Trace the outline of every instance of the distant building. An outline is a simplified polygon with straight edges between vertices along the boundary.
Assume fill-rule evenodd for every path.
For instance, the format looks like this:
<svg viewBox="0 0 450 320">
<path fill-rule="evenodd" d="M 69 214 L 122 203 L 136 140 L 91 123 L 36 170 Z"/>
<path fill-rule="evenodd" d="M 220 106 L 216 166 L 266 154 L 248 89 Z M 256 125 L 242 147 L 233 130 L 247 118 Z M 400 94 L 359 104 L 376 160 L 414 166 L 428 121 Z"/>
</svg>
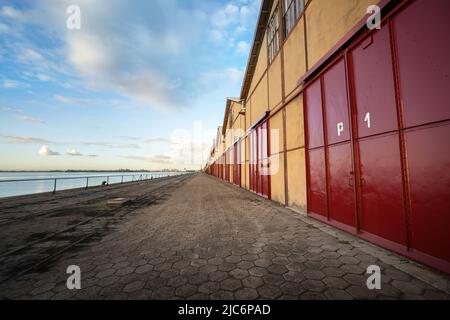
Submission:
<svg viewBox="0 0 450 320">
<path fill-rule="evenodd" d="M 263 0 L 240 97 L 227 99 L 223 127 L 219 128 L 206 170 L 211 174 L 351 233 L 444 271 L 450 273 L 450 111 L 450 32 L 447 21 L 450 5 L 449 0 L 308 0 Z M 381 8 L 382 24 L 380 30 L 372 28 L 376 11 L 372 4 Z"/>
</svg>

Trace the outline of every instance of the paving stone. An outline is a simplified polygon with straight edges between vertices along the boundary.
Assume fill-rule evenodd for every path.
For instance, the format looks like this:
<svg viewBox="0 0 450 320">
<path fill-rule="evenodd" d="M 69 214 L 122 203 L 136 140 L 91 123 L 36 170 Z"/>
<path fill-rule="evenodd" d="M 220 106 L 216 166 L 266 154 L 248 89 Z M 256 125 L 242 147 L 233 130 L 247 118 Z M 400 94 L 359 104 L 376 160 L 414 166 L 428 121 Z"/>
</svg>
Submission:
<svg viewBox="0 0 450 320">
<path fill-rule="evenodd" d="M 271 285 L 278 285 L 282 284 L 285 280 L 283 276 L 282 275 L 274 274 L 268 274 L 262 277 L 262 278 L 265 283 Z"/>
<path fill-rule="evenodd" d="M 336 277 L 327 277 L 322 280 L 325 284 L 327 286 L 330 288 L 340 289 L 344 289 L 350 286 L 350 284 L 344 280 L 340 278 Z"/>
<path fill-rule="evenodd" d="M 192 295 L 198 292 L 198 287 L 190 284 L 185 284 L 183 285 L 178 287 L 175 291 L 175 295 L 179 296 L 183 298 L 187 298 Z"/>
<path fill-rule="evenodd" d="M 319 280 L 323 279 L 325 276 L 326 275 L 322 272 L 318 270 L 312 270 L 308 269 L 303 272 L 303 274 L 306 279 Z"/>
<path fill-rule="evenodd" d="M 187 283 L 188 282 L 188 278 L 183 276 L 175 276 L 177 277 L 170 278 L 167 283 L 170 286 L 174 287 L 178 287 Z"/>
<path fill-rule="evenodd" d="M 268 273 L 267 269 L 260 267 L 254 267 L 248 270 L 248 271 L 250 275 L 255 276 L 261 277 L 268 274 Z"/>
<path fill-rule="evenodd" d="M 242 284 L 240 280 L 231 278 L 228 278 L 220 283 L 220 285 L 221 289 L 230 291 L 234 291 L 242 286 Z"/>
<path fill-rule="evenodd" d="M 122 215 L 115 212 L 86 224 L 76 231 L 86 233 L 95 232 L 100 235 L 87 244 L 68 251 L 58 259 L 44 266 L 44 271 L 27 274 L 0 284 L 0 298 L 12 299 L 250 299 L 450 299 L 450 295 L 433 287 L 439 283 L 444 290 L 450 277 L 420 267 L 404 258 L 342 232 L 290 211 L 229 184 L 220 183 L 215 179 L 200 174 L 180 179 L 178 184 L 156 181 L 124 186 L 116 190 L 111 186 L 110 192 L 131 198 L 152 197 L 152 204 L 140 207 L 131 214 Z M 37 219 L 29 219 L 29 227 L 22 229 L 13 222 L 4 233 L 18 227 L 21 231 L 14 233 L 15 237 L 25 239 L 37 230 L 45 231 L 47 227 L 54 227 L 53 232 L 73 221 L 86 218 L 76 211 L 56 217 L 47 214 L 56 208 L 68 208 L 66 203 L 53 198 L 52 208 L 45 202 L 38 214 L 46 215 L 46 224 L 38 223 Z M 67 275 L 65 271 L 69 262 L 82 267 L 82 292 L 67 290 L 65 283 Z M 372 263 L 382 268 L 382 290 L 368 290 L 366 268 Z M 15 270 L 30 259 L 25 252 L 1 261 L 1 270 Z M 94 194 L 77 191 L 69 191 L 75 195 L 69 199 L 76 206 L 100 201 Z M 50 244 L 46 244 L 41 249 L 37 248 L 35 253 L 44 255 Z M 16 239 L 4 236 L 9 245 L 15 246 Z M 418 279 L 429 279 L 428 283 Z"/>
<path fill-rule="evenodd" d="M 281 275 L 288 272 L 289 270 L 285 267 L 287 266 L 274 264 L 267 268 L 268 271 L 272 273 Z"/>
<path fill-rule="evenodd" d="M 282 293 L 280 289 L 278 287 L 269 285 L 265 285 L 258 288 L 257 291 L 262 298 L 265 299 L 275 299 L 280 296 L 282 295 Z"/>
<path fill-rule="evenodd" d="M 219 282 L 215 282 L 209 281 L 200 285 L 198 290 L 202 293 L 211 294 L 219 290 L 220 289 L 220 285 Z"/>
<path fill-rule="evenodd" d="M 207 276 L 209 276 L 209 280 L 214 281 L 219 281 L 219 282 L 227 278 L 228 276 L 229 275 L 225 272 L 221 271 L 217 271 L 212 273 L 211 273 Z"/>
<path fill-rule="evenodd" d="M 347 294 L 348 293 L 354 298 L 360 300 L 376 299 L 376 293 L 372 290 L 370 290 L 366 287 L 364 287 L 352 285 L 346 289 Z"/>
<path fill-rule="evenodd" d="M 233 300 L 234 298 L 233 292 L 227 291 L 219 290 L 221 291 L 217 291 L 210 295 L 210 298 L 213 300 Z"/>
<path fill-rule="evenodd" d="M 144 288 L 145 284 L 145 282 L 143 281 L 135 281 L 131 283 L 126 285 L 123 290 L 124 292 L 128 293 L 136 291 L 141 289 Z"/>
<path fill-rule="evenodd" d="M 419 295 L 422 293 L 423 289 L 407 281 L 395 280 L 390 284 L 394 287 L 400 290 L 404 293 L 408 295 L 408 294 L 413 295 Z"/>
<path fill-rule="evenodd" d="M 229 274 L 235 278 L 240 279 L 242 279 L 248 276 L 249 274 L 247 270 L 237 268 L 230 272 Z"/>
<path fill-rule="evenodd" d="M 293 282 L 284 282 L 280 287 L 281 291 L 285 294 L 294 296 L 298 296 L 301 294 L 305 291 L 301 284 Z"/>
<path fill-rule="evenodd" d="M 250 276 L 242 280 L 244 287 L 255 288 L 257 288 L 263 285 L 264 283 L 263 279 L 260 277 L 252 276 Z"/>
<path fill-rule="evenodd" d="M 301 282 L 302 287 L 307 291 L 322 292 L 326 287 L 322 281 L 308 279 Z"/>
<path fill-rule="evenodd" d="M 342 290 L 330 288 L 325 291 L 324 294 L 329 300 L 353 300 L 353 297 L 348 293 L 344 290 Z"/>
<path fill-rule="evenodd" d="M 244 288 L 237 291 L 236 291 L 234 295 L 235 299 L 240 300 L 254 300 L 258 298 L 258 293 L 255 289 L 249 288 Z"/>
</svg>

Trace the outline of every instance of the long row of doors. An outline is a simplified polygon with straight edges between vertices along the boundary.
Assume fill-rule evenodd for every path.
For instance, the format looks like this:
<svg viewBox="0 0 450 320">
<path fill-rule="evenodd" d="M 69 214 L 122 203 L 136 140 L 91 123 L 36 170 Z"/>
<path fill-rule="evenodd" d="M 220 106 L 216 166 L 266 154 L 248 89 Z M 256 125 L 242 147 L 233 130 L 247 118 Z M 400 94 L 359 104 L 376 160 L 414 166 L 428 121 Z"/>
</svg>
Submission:
<svg viewBox="0 0 450 320">
<path fill-rule="evenodd" d="M 270 177 L 269 154 L 269 121 L 266 120 L 252 131 L 249 136 L 250 146 L 250 153 L 249 176 L 250 180 L 249 186 L 251 191 L 269 199 L 270 197 Z"/>
<path fill-rule="evenodd" d="M 385 19 L 381 29 L 367 34 L 356 41 L 309 83 L 305 91 L 305 124 L 307 132 L 308 192 L 308 210 L 311 215 L 348 231 L 356 233 L 368 239 L 446 271 L 450 272 L 450 58 L 450 44 L 448 37 L 447 15 L 450 10 L 450 0 L 416 0 L 411 2 L 393 15 Z"/>
<path fill-rule="evenodd" d="M 270 198 L 270 177 L 269 154 L 269 126 L 268 119 L 257 126 L 249 135 L 249 148 L 250 152 L 249 173 L 249 190 L 267 198 Z M 210 165 L 207 172 L 212 175 L 239 186 L 242 184 L 241 177 L 242 166 L 241 149 L 241 141 L 237 141 L 232 148 L 228 149 L 217 161 Z"/>
</svg>

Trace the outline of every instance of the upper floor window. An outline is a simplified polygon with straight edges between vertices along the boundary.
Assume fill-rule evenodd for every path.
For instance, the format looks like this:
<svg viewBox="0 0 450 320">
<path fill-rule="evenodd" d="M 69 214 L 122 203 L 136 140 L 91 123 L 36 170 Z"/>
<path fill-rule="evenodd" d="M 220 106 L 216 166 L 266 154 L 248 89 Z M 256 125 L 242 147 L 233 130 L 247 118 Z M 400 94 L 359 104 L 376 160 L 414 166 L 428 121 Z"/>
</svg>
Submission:
<svg viewBox="0 0 450 320">
<path fill-rule="evenodd" d="M 279 9 L 276 9 L 271 18 L 268 25 L 268 32 L 267 36 L 268 42 L 268 51 L 269 65 L 273 61 L 280 48 L 279 24 L 278 10 Z"/>
<path fill-rule="evenodd" d="M 284 37 L 287 37 L 291 31 L 302 13 L 304 9 L 305 4 L 305 0 L 283 0 L 283 9 L 284 31 Z"/>
</svg>

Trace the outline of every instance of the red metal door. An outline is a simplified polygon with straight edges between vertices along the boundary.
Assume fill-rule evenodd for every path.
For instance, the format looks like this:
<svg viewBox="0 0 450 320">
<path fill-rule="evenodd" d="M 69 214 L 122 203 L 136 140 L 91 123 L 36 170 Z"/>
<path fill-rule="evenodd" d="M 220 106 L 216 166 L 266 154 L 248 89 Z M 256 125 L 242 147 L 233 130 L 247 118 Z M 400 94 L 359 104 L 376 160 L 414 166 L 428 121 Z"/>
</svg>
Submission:
<svg viewBox="0 0 450 320">
<path fill-rule="evenodd" d="M 361 200 L 360 223 L 360 230 L 402 245 L 406 245 L 406 230 L 405 217 L 403 203 L 403 189 L 401 163 L 401 159 L 399 147 L 399 138 L 398 133 L 360 139 L 358 143 L 360 156 L 361 185 Z"/>
<path fill-rule="evenodd" d="M 240 155 L 241 149 L 240 151 L 241 146 L 241 142 L 239 141 L 234 144 L 233 151 L 233 183 L 238 186 L 241 186 L 241 159 Z"/>
<path fill-rule="evenodd" d="M 318 214 L 324 217 L 328 218 L 327 192 L 326 174 L 325 153 L 323 127 L 322 100 L 321 83 L 319 78 L 305 90 L 305 110 L 307 137 L 307 142 L 308 178 L 308 212 L 314 214 Z"/>
<path fill-rule="evenodd" d="M 260 147 L 259 152 L 259 156 L 260 180 L 260 194 L 265 197 L 269 197 L 270 191 L 270 179 L 269 156 L 269 148 L 268 141 L 269 143 L 268 134 L 269 129 L 268 126 L 268 121 L 266 121 L 260 125 L 258 134 L 259 140 L 259 145 Z"/>
<path fill-rule="evenodd" d="M 393 20 L 397 43 L 397 50 L 399 70 L 399 83 L 406 128 L 414 126 L 446 119 L 450 119 L 450 109 L 449 105 L 450 97 L 450 48 L 448 18 L 450 10 L 450 1 L 446 0 L 417 0 L 399 13 Z"/>
<path fill-rule="evenodd" d="M 353 227 L 356 226 L 355 215 L 354 178 L 350 134 L 349 108 L 347 96 L 346 73 L 344 60 L 342 58 L 323 74 L 323 94 L 325 110 L 328 163 L 329 218 L 345 225 Z"/>
<path fill-rule="evenodd" d="M 268 122 L 265 121 L 250 133 L 250 190 L 264 197 L 270 197 L 270 183 L 269 160 L 268 130 Z"/>
<path fill-rule="evenodd" d="M 324 146 L 323 123 L 322 105 L 321 88 L 320 78 L 319 80 L 317 80 L 308 87 L 305 92 L 306 117 L 307 137 L 307 145 L 308 149 L 312 149 Z"/>
<path fill-rule="evenodd" d="M 339 58 L 329 66 L 323 66 L 316 79 L 305 88 L 305 114 L 308 179 L 308 211 L 329 218 L 330 224 L 354 231 L 356 227 L 363 237 L 445 271 L 450 272 L 450 143 L 450 43 L 448 37 L 447 15 L 450 10 L 450 0 L 412 0 L 402 2 L 383 21 L 382 30 L 365 32 L 365 38 L 349 45 L 342 54 L 346 60 Z"/>
<path fill-rule="evenodd" d="M 409 172 L 411 245 L 428 262 L 450 272 L 450 216 L 449 212 L 450 202 L 449 192 L 450 188 L 450 145 L 448 139 L 450 132 L 448 121 L 450 117 L 450 43 L 448 39 L 448 14 L 450 10 L 450 1 L 438 0 L 431 1 L 417 0 L 400 12 L 393 20 L 393 24 L 396 40 L 399 86 L 403 112 L 406 144 L 406 153 Z M 420 19 L 418 24 L 414 19 Z"/>
<path fill-rule="evenodd" d="M 408 130 L 406 135 L 409 166 L 411 200 L 412 246 L 416 249 L 427 254 L 450 262 L 450 181 L 450 121 L 441 124 L 423 128 Z"/>
<path fill-rule="evenodd" d="M 318 149 L 309 150 L 308 153 L 309 173 L 308 196 L 308 212 L 318 214 L 325 217 L 328 217 L 327 200 L 326 172 L 325 161 L 325 155 L 324 148 L 316 148 Z"/>
<path fill-rule="evenodd" d="M 350 52 L 349 57 L 353 78 L 354 98 L 357 126 L 357 145 L 359 149 L 360 181 L 360 197 L 361 205 L 359 214 L 361 231 L 401 244 L 406 246 L 406 223 L 404 207 L 402 173 L 396 102 L 392 56 L 391 52 L 389 24 L 384 24 L 381 30 L 373 33 L 363 40 Z"/>
<path fill-rule="evenodd" d="M 257 182 L 256 183 L 257 177 L 256 168 L 257 170 L 256 152 L 257 148 L 256 143 L 256 131 L 252 131 L 250 134 L 250 147 L 249 145 L 250 151 L 250 173 L 249 171 L 250 179 L 250 191 L 255 192 L 257 192 L 256 188 Z"/>
</svg>

